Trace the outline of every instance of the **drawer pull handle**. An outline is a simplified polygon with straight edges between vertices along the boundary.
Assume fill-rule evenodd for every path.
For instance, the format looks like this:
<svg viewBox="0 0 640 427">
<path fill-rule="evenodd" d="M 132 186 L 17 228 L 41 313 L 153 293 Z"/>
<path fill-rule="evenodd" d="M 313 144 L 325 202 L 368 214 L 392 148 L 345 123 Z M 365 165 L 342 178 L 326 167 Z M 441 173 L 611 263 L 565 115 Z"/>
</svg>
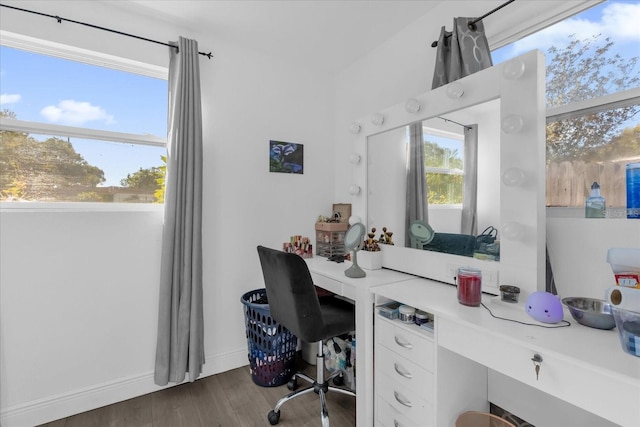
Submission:
<svg viewBox="0 0 640 427">
<path fill-rule="evenodd" d="M 402 394 L 401 396 L 397 391 L 394 391 L 394 396 L 397 401 L 401 404 L 407 407 L 411 408 L 412 406 L 411 402 L 403 398 Z"/>
<path fill-rule="evenodd" d="M 400 339 L 398 336 L 394 336 L 395 343 L 402 347 L 408 349 L 412 349 L 413 347 L 411 343 L 405 341 Z"/>
<path fill-rule="evenodd" d="M 412 379 L 412 374 L 403 369 L 401 369 L 397 363 L 394 363 L 394 368 L 397 374 L 398 374 L 403 377 L 408 379 Z"/>
<path fill-rule="evenodd" d="M 395 419 L 394 420 L 394 427 L 402 427 L 402 424 Z"/>
</svg>

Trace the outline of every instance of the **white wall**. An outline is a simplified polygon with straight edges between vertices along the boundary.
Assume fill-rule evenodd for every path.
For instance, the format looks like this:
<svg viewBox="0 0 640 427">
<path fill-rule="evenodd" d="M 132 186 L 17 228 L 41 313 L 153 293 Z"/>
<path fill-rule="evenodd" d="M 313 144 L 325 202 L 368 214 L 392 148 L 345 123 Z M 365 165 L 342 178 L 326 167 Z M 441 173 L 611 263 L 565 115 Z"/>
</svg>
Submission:
<svg viewBox="0 0 640 427">
<path fill-rule="evenodd" d="M 115 3 L 19 1 L 18 6 L 161 40 L 175 40 L 180 35 L 198 39 L 201 50 L 214 51 L 214 59 L 200 58 L 204 128 L 204 286 L 206 375 L 248 364 L 241 294 L 263 286 L 256 250 L 258 243 L 277 248 L 293 234 L 314 236 L 314 222 L 319 214 L 330 214 L 332 203 L 345 201 L 333 199 L 332 93 L 329 78 L 233 45 L 148 16 L 132 15 Z M 162 212 L 5 212 L 1 213 L 0 417 L 4 427 L 33 425 L 160 389 L 153 384 Z M 3 30 L 33 36 L 160 65 L 168 66 L 167 48 L 47 18 L 3 9 L 0 23 Z M 268 173 L 268 143 L 271 138 L 305 144 L 304 175 Z"/>
</svg>

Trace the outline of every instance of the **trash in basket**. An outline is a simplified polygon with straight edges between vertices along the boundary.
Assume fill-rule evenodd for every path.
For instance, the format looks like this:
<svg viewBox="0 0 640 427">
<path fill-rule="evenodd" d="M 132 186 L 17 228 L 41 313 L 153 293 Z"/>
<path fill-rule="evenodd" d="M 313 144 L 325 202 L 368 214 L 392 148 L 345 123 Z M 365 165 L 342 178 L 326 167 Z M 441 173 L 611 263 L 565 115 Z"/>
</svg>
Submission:
<svg viewBox="0 0 640 427">
<path fill-rule="evenodd" d="M 297 337 L 270 316 L 266 290 L 262 288 L 245 293 L 240 299 L 244 306 L 249 365 L 253 381 L 258 385 L 266 387 L 279 386 L 288 382 L 293 374 L 295 367 L 295 357 L 297 346 Z"/>
</svg>

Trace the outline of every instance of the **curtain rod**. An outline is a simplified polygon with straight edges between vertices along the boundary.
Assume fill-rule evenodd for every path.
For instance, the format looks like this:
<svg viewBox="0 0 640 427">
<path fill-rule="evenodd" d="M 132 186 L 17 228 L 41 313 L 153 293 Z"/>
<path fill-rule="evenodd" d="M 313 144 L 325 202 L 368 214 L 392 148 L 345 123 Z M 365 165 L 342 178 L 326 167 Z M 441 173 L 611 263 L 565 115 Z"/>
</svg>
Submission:
<svg viewBox="0 0 640 427">
<path fill-rule="evenodd" d="M 58 23 L 62 23 L 64 21 L 82 25 L 93 28 L 133 38 L 166 46 L 173 48 L 178 49 L 178 46 L 172 45 L 168 43 L 158 41 L 127 33 L 122 32 L 115 30 L 87 23 L 60 17 L 60 16 L 51 15 L 40 12 L 30 10 L 4 4 L 0 4 L 0 6 L 20 11 L 56 19 Z M 213 56 L 211 52 L 207 53 L 202 52 L 198 52 L 199 54 L 208 57 L 210 60 Z"/>
<path fill-rule="evenodd" d="M 450 122 L 460 126 L 468 130 L 472 130 L 472 126 L 462 124 L 444 117 L 439 116 L 436 118 L 439 118 L 446 122 Z"/>
<path fill-rule="evenodd" d="M 483 19 L 501 9 L 511 3 L 515 1 L 516 0 L 508 0 L 508 1 L 488 12 L 483 15 L 482 16 L 471 21 L 467 24 L 468 28 L 472 31 L 476 31 L 476 23 L 483 20 Z M 438 41 L 434 41 L 431 45 L 431 47 L 437 47 L 438 43 Z M 451 37 L 451 34 L 447 34 L 446 33 L 445 38 L 447 38 Z"/>
</svg>

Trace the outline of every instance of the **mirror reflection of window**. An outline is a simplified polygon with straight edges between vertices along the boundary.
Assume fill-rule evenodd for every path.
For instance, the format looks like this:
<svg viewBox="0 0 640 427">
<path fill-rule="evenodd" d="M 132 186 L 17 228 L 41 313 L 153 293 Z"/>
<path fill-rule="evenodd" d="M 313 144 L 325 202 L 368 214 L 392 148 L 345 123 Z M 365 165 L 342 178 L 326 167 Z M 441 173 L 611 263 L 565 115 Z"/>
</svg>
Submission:
<svg viewBox="0 0 640 427">
<path fill-rule="evenodd" d="M 428 192 L 428 202 L 429 206 L 438 205 L 462 205 L 464 168 L 464 143 L 462 135 L 444 134 L 425 127 L 423 128 L 425 157 L 425 167 Z"/>
</svg>

